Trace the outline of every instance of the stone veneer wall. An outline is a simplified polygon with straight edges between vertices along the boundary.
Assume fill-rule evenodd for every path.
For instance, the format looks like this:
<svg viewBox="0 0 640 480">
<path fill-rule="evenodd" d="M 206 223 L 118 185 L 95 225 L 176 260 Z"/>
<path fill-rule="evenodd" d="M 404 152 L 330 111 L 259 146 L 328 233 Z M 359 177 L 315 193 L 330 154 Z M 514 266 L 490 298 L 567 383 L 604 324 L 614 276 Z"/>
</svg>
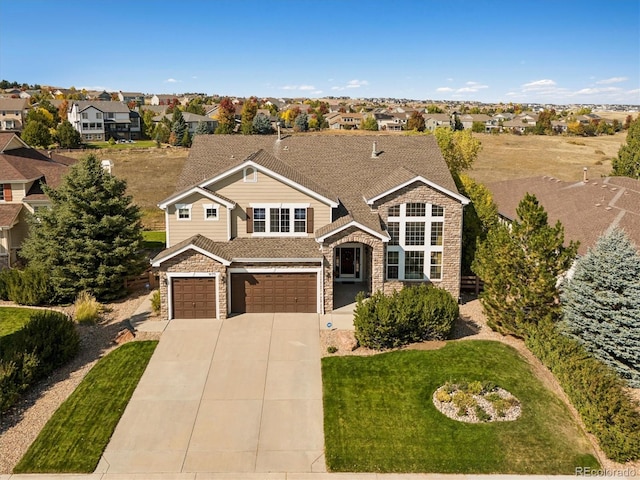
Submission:
<svg viewBox="0 0 640 480">
<path fill-rule="evenodd" d="M 324 301 L 325 313 L 329 313 L 333 311 L 333 296 L 334 248 L 346 243 L 361 243 L 370 247 L 371 263 L 371 281 L 370 288 L 372 293 L 383 288 L 384 276 L 384 242 L 378 238 L 367 233 L 355 227 L 350 227 L 330 237 L 323 242 L 322 249 L 324 260 Z"/>
<path fill-rule="evenodd" d="M 160 314 L 162 320 L 168 320 L 169 316 L 168 305 L 168 289 L 167 272 L 181 272 L 188 273 L 192 272 L 215 273 L 219 273 L 218 280 L 218 294 L 217 301 L 219 305 L 220 320 L 227 318 L 227 292 L 226 267 L 212 259 L 198 252 L 192 250 L 188 250 L 164 262 L 159 269 L 159 280 L 161 300 L 161 309 Z"/>
<path fill-rule="evenodd" d="M 443 275 L 441 280 L 431 282 L 435 285 L 442 287 L 451 293 L 455 299 L 459 298 L 460 292 L 461 258 L 462 235 L 463 205 L 458 201 L 420 182 L 415 182 L 377 201 L 374 206 L 378 211 L 382 219 L 386 224 L 388 217 L 388 207 L 394 205 L 405 203 L 426 203 L 439 205 L 444 207 L 443 263 Z M 402 288 L 403 286 L 416 283 L 416 281 L 401 281 L 394 280 L 384 282 L 383 290 L 388 293 Z M 386 243 L 383 255 L 383 261 L 386 257 Z M 386 271 L 381 273 L 386 279 Z"/>
</svg>

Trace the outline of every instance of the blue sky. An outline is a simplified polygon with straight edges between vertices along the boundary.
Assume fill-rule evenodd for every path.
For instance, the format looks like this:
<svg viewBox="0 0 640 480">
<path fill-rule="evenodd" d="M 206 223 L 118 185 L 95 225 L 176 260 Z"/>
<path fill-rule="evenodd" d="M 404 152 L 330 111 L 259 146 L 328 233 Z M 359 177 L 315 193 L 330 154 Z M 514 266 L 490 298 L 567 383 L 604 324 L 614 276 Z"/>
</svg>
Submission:
<svg viewBox="0 0 640 480">
<path fill-rule="evenodd" d="M 163 93 L 201 92 L 209 94 L 268 97 L 316 97 L 333 96 L 471 100 L 490 102 L 610 103 L 640 104 L 640 0 L 409 0 L 259 0 L 184 0 L 180 1 L 144 0 L 116 3 L 88 0 L 0 0 L 0 79 L 65 87 Z"/>
</svg>

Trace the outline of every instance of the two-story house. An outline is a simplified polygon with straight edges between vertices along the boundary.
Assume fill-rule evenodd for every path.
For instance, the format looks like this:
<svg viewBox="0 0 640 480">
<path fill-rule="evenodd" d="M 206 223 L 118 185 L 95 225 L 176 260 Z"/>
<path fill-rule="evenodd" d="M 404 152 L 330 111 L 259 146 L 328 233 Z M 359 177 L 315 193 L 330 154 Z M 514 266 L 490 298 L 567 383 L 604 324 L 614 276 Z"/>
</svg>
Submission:
<svg viewBox="0 0 640 480">
<path fill-rule="evenodd" d="M 167 248 L 151 261 L 160 276 L 161 308 L 162 318 L 225 318 L 230 314 L 248 312 L 300 312 L 325 313 L 334 310 L 334 295 L 347 284 L 361 284 L 362 290 L 391 292 L 408 284 L 428 282 L 445 288 L 457 298 L 459 294 L 463 206 L 470 201 L 460 195 L 433 136 L 360 135 L 356 136 L 303 134 L 284 137 L 216 135 L 196 136 L 177 186 L 177 192 L 159 204 L 165 213 Z"/>
<path fill-rule="evenodd" d="M 425 119 L 425 130 L 433 132 L 438 128 L 451 128 L 451 115 L 444 113 L 437 113 L 433 114 L 424 114 L 423 116 Z"/>
<path fill-rule="evenodd" d="M 117 139 L 139 139 L 141 135 L 141 122 L 137 112 L 131 112 L 126 104 L 121 102 L 81 101 L 75 101 L 70 105 L 67 115 L 69 121 L 72 125 L 81 135 L 83 141 L 107 141 L 111 138 Z"/>
<path fill-rule="evenodd" d="M 41 183 L 54 187 L 58 185 L 68 168 L 76 160 L 55 154 L 45 154 L 28 146 L 15 133 L 0 133 L 0 268 L 10 267 L 17 261 L 17 253 L 28 232 L 27 217 L 29 213 L 35 213 L 37 209 L 48 206 L 50 202 L 42 190 Z"/>
<path fill-rule="evenodd" d="M 0 98 L 0 130 L 5 131 L 22 131 L 29 106 L 29 102 L 28 99 L 20 98 Z"/>
</svg>

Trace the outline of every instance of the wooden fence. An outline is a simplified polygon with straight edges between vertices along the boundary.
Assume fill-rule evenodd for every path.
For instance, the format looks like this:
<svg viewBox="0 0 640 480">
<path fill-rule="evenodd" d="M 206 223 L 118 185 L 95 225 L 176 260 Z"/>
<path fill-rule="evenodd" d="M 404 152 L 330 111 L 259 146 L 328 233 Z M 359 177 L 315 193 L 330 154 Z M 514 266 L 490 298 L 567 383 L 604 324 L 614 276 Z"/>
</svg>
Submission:
<svg viewBox="0 0 640 480">
<path fill-rule="evenodd" d="M 144 289 L 150 290 L 154 289 L 158 287 L 158 280 L 155 274 L 151 269 L 147 269 L 143 274 L 125 279 L 125 288 L 130 291 L 134 291 Z"/>
<path fill-rule="evenodd" d="M 461 283 L 460 288 L 461 292 L 471 292 L 477 295 L 483 290 L 484 282 L 477 276 L 461 276 Z"/>
</svg>

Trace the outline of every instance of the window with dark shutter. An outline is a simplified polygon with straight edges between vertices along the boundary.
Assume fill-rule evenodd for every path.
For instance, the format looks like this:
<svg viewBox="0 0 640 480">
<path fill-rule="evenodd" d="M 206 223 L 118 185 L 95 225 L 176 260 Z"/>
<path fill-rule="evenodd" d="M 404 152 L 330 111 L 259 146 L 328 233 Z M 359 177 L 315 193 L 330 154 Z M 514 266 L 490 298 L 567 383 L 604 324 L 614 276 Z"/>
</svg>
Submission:
<svg viewBox="0 0 640 480">
<path fill-rule="evenodd" d="M 253 208 L 247 206 L 246 211 L 246 233 L 253 233 Z"/>
</svg>

